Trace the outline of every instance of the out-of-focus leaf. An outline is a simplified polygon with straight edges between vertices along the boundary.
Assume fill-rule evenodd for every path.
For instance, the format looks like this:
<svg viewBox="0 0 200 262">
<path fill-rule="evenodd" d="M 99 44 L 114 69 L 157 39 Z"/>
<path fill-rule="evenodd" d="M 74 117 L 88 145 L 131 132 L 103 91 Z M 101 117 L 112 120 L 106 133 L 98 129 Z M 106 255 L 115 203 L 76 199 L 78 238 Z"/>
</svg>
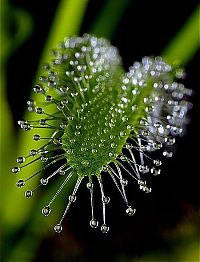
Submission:
<svg viewBox="0 0 200 262">
<path fill-rule="evenodd" d="M 27 223 L 27 229 L 31 228 L 35 228 L 35 232 L 37 236 L 37 241 L 31 241 L 27 242 L 26 229 L 24 233 L 25 235 L 13 248 L 12 246 L 12 251 L 6 259 L 6 261 L 12 261 L 18 259 L 19 257 L 25 259 L 25 261 L 33 260 L 32 259 L 34 251 L 37 247 L 40 242 L 40 238 L 45 234 L 41 234 L 41 229 L 37 230 L 37 226 L 35 222 L 30 224 L 31 214 L 33 214 L 32 218 L 35 218 L 35 211 L 32 209 L 36 203 L 33 199 L 25 199 L 22 192 L 20 192 L 14 187 L 14 183 L 10 183 L 11 186 L 7 188 L 7 192 L 5 209 L 3 213 L 3 221 L 4 228 L 7 232 L 7 234 L 12 234 L 12 231 L 20 227 L 20 225 Z M 78 33 L 88 0 L 62 0 L 59 5 L 50 31 L 49 33 L 49 37 L 44 48 L 43 54 L 41 58 L 41 63 L 48 60 L 48 54 L 49 50 L 55 47 L 64 37 L 76 34 Z M 17 151 L 21 154 L 26 156 L 31 147 L 35 148 L 35 145 L 31 138 L 31 133 L 20 132 L 19 143 Z M 31 165 L 27 167 L 25 171 L 27 175 L 32 174 L 41 167 L 41 163 L 36 163 L 35 165 Z M 35 120 L 35 114 L 30 114 L 26 113 L 24 118 L 31 120 Z M 35 179 L 35 181 L 29 184 L 30 188 L 35 186 L 39 179 Z M 31 93 L 31 98 L 37 101 L 38 97 Z M 50 135 L 50 131 L 45 131 L 42 135 L 46 136 Z M 29 252 L 24 252 L 24 243 L 26 243 L 26 247 Z M 38 75 L 39 73 L 40 67 L 38 70 Z M 50 194 L 48 191 L 47 195 Z"/>
<path fill-rule="evenodd" d="M 22 43 L 28 37 L 31 32 L 32 28 L 32 21 L 28 13 L 21 9 L 17 9 L 9 5 L 7 1 L 1 0 L 0 19 L 0 23 L 1 27 L 0 31 L 1 35 L 0 54 L 0 111 L 1 115 L 0 120 L 0 174 L 1 186 L 0 190 L 1 198 L 1 223 L 5 226 L 3 219 L 5 211 L 7 208 L 7 197 L 14 187 L 14 185 L 10 183 L 10 170 L 11 164 L 16 153 L 16 144 L 14 134 L 12 117 L 5 92 L 6 88 L 6 70 L 8 58 Z M 16 30 L 11 34 L 11 31 L 9 30 L 9 26 L 11 22 L 8 15 L 12 13 L 13 22 L 15 25 Z"/>
<path fill-rule="evenodd" d="M 6 0 L 1 0 L 0 19 L 1 22 L 0 25 L 1 42 L 0 47 L 1 66 L 5 68 L 8 58 L 28 37 L 31 34 L 33 26 L 33 22 L 31 17 L 25 10 L 9 5 L 8 1 Z M 9 31 L 12 24 L 15 24 L 15 31 L 13 32 Z"/>
<path fill-rule="evenodd" d="M 90 32 L 99 37 L 105 37 L 109 39 L 111 39 L 114 34 L 116 31 L 122 16 L 123 16 L 125 9 L 126 11 L 127 5 L 131 2 L 128 0 L 117 0 L 119 1 L 113 0 L 109 0 L 107 1 L 106 1 L 105 5 L 99 14 L 99 15 L 96 20 L 92 26 L 90 30 Z"/>
<path fill-rule="evenodd" d="M 83 17 L 87 2 L 87 0 L 64 0 L 60 2 L 60 3 L 56 12 L 55 18 L 52 25 L 47 42 L 45 46 L 43 54 L 40 62 L 48 61 L 48 52 L 58 44 L 65 36 L 69 36 L 77 33 Z M 29 201 L 23 196 L 23 192 L 19 192 L 19 190 L 14 185 L 14 178 L 12 183 L 10 183 L 10 187 L 7 188 L 6 205 L 5 209 L 3 213 L 3 217 L 5 224 L 8 228 L 7 229 L 11 230 L 16 227 L 17 227 L 25 222 L 30 214 L 34 201 Z M 29 131 L 31 132 L 20 132 L 19 139 L 19 146 L 17 150 L 20 153 L 18 154 L 26 156 L 29 152 L 30 148 L 38 147 L 32 139 L 32 135 L 36 132 Z M 29 166 L 24 170 L 24 177 L 34 174 L 37 170 L 41 168 L 41 163 L 37 163 Z M 36 114 L 32 114 L 26 113 L 24 118 L 32 121 L 37 118 Z M 38 182 L 38 178 L 32 180 L 29 184 L 30 188 L 34 188 Z M 48 137 L 51 133 L 47 130 L 40 132 L 42 136 Z M 37 102 L 41 98 L 31 93 L 31 98 Z M 16 175 L 17 179 L 23 178 L 23 172 Z M 14 165 L 14 159 L 13 162 Z"/>
<path fill-rule="evenodd" d="M 185 64 L 189 61 L 200 47 L 200 6 L 198 6 L 194 12 L 189 18 L 181 29 L 167 46 L 164 50 L 162 54 L 167 60 L 170 63 L 178 62 L 184 65 Z"/>
</svg>

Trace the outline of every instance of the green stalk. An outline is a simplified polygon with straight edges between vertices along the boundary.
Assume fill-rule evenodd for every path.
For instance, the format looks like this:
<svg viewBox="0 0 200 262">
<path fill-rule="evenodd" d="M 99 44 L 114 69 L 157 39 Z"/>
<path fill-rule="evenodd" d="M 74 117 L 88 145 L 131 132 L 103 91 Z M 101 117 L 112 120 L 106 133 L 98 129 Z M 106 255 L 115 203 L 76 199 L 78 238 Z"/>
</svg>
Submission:
<svg viewBox="0 0 200 262">
<path fill-rule="evenodd" d="M 66 36 L 70 36 L 78 33 L 82 20 L 87 4 L 88 0 L 62 0 L 59 5 L 50 31 L 48 39 L 45 45 L 40 64 L 38 71 L 39 72 L 42 62 L 48 61 L 48 51 L 57 45 Z M 27 201 L 23 195 L 24 194 L 19 194 L 19 192 L 12 182 L 11 186 L 6 189 L 6 202 L 5 209 L 3 213 L 3 220 L 5 221 L 5 225 L 9 231 L 26 221 L 31 211 L 33 202 L 31 201 Z M 18 151 L 22 155 L 26 156 L 31 148 L 35 148 L 37 145 L 31 139 L 31 132 L 25 132 L 21 131 L 19 136 Z M 41 167 L 41 163 L 36 163 L 38 164 L 28 166 L 25 172 L 29 174 L 33 174 Z M 37 116 L 33 114 L 26 113 L 24 118 L 30 120 L 35 120 Z M 34 95 L 35 94 L 30 95 L 36 102 L 42 98 Z M 30 188 L 34 188 L 37 182 L 37 178 L 33 183 L 29 183 Z M 45 131 L 42 135 L 49 136 L 49 131 Z M 19 176 L 16 176 L 17 180 L 19 179 Z"/>
<path fill-rule="evenodd" d="M 193 14 L 192 14 L 178 33 L 166 47 L 162 53 L 162 56 L 166 58 L 169 63 L 173 63 L 176 62 L 180 63 L 184 65 L 188 63 L 196 53 L 200 46 L 200 4 L 195 10 Z"/>
<path fill-rule="evenodd" d="M 99 37 L 104 37 L 110 39 L 111 39 L 117 30 L 120 21 L 127 7 L 130 2 L 129 0 L 117 0 L 119 1 L 113 0 L 107 0 L 105 4 L 102 11 L 99 14 L 96 20 L 91 27 L 90 32 L 95 35 Z"/>
</svg>

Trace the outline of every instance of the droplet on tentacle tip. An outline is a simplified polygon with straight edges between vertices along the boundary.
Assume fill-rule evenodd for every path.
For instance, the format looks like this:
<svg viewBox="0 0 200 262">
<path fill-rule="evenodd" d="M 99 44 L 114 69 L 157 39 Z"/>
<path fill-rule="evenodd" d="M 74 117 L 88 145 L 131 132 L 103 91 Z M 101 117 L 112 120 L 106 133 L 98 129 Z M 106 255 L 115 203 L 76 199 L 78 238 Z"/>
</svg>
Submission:
<svg viewBox="0 0 200 262">
<path fill-rule="evenodd" d="M 87 186 L 88 189 L 92 189 L 93 187 L 93 183 L 89 182 L 88 182 L 86 186 Z"/>
<path fill-rule="evenodd" d="M 75 202 L 76 200 L 76 196 L 74 195 L 70 195 L 69 198 L 70 203 L 71 202 Z"/>
<path fill-rule="evenodd" d="M 158 159 L 154 159 L 156 160 L 153 160 L 154 165 L 157 166 L 161 166 L 162 164 L 162 162 Z"/>
<path fill-rule="evenodd" d="M 162 174 L 161 173 L 161 169 L 155 169 L 154 167 L 152 168 L 151 169 L 151 174 L 155 176 Z"/>
<path fill-rule="evenodd" d="M 103 203 L 108 204 L 110 201 L 110 197 L 103 196 L 102 201 Z"/>
<path fill-rule="evenodd" d="M 33 140 L 35 141 L 39 141 L 40 139 L 40 135 L 36 134 L 33 136 Z"/>
<path fill-rule="evenodd" d="M 35 156 L 37 154 L 37 150 L 33 149 L 31 151 L 30 149 L 29 155 L 31 156 Z"/>
<path fill-rule="evenodd" d="M 126 210 L 127 215 L 129 216 L 133 216 L 135 214 L 136 210 L 137 209 L 133 209 L 133 208 L 129 206 Z"/>
<path fill-rule="evenodd" d="M 42 178 L 41 177 L 40 182 L 42 185 L 47 185 L 48 183 L 48 179 Z"/>
<path fill-rule="evenodd" d="M 31 190 L 27 190 L 25 193 L 25 197 L 29 198 L 33 196 L 33 191 Z"/>
<path fill-rule="evenodd" d="M 165 139 L 165 143 L 168 145 L 173 145 L 175 142 L 175 138 L 171 137 L 166 137 Z"/>
<path fill-rule="evenodd" d="M 171 158 L 173 156 L 173 152 L 168 151 L 164 150 L 166 151 L 163 151 L 163 156 L 167 158 Z"/>
<path fill-rule="evenodd" d="M 41 210 L 43 211 L 41 211 L 44 216 L 48 216 L 51 212 L 51 208 L 48 206 L 45 207 Z"/>
<path fill-rule="evenodd" d="M 93 218 L 94 219 L 90 220 L 90 226 L 93 228 L 97 228 L 99 223 L 98 222 L 97 220 Z"/>
<path fill-rule="evenodd" d="M 17 181 L 16 186 L 20 188 L 24 186 L 25 185 L 25 181 L 21 179 Z"/>
<path fill-rule="evenodd" d="M 54 226 L 54 231 L 57 233 L 61 233 L 62 229 L 63 229 L 61 224 L 58 224 Z"/>
<path fill-rule="evenodd" d="M 109 231 L 109 227 L 105 224 L 104 223 L 101 227 L 101 232 L 104 233 L 108 233 Z"/>
<path fill-rule="evenodd" d="M 154 141 L 156 142 L 153 142 L 153 148 L 157 150 L 161 149 L 162 147 L 162 143 L 158 141 Z"/>
<path fill-rule="evenodd" d="M 128 182 L 128 180 L 122 178 L 120 181 L 121 185 L 123 186 L 127 186 Z"/>
<path fill-rule="evenodd" d="M 13 173 L 18 173 L 20 171 L 20 167 L 13 167 L 12 170 Z"/>
<path fill-rule="evenodd" d="M 21 164 L 22 163 L 25 161 L 25 158 L 20 156 L 20 158 L 19 156 L 16 160 L 16 162 Z"/>
<path fill-rule="evenodd" d="M 34 92 L 37 93 L 44 93 L 44 91 L 43 87 L 39 85 L 35 85 L 35 87 L 33 89 Z"/>
</svg>

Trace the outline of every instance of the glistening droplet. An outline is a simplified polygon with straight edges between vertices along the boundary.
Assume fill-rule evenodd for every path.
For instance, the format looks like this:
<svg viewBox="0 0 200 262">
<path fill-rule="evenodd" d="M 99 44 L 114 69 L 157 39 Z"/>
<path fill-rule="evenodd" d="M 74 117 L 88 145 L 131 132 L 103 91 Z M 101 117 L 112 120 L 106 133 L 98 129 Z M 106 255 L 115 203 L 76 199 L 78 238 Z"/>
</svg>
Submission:
<svg viewBox="0 0 200 262">
<path fill-rule="evenodd" d="M 45 207 L 41 210 L 43 211 L 41 211 L 44 216 L 48 216 L 51 212 L 51 208 L 48 206 Z"/>
<path fill-rule="evenodd" d="M 90 226 L 93 228 L 97 228 L 99 223 L 98 222 L 96 219 L 92 219 L 91 221 L 90 219 Z"/>
<path fill-rule="evenodd" d="M 25 192 L 25 197 L 29 198 L 33 196 L 33 191 L 31 190 L 29 190 Z"/>
<path fill-rule="evenodd" d="M 20 188 L 24 186 L 25 185 L 25 181 L 21 179 L 17 181 L 16 186 Z"/>
<path fill-rule="evenodd" d="M 20 170 L 20 168 L 18 167 L 13 167 L 12 170 L 13 173 L 18 173 Z"/>
<path fill-rule="evenodd" d="M 101 232 L 104 233 L 108 233 L 109 231 L 109 227 L 105 224 L 104 223 L 101 227 Z"/>
<path fill-rule="evenodd" d="M 133 207 L 129 207 L 126 209 L 126 213 L 130 216 L 133 216 L 135 214 L 136 210 L 136 209 L 131 208 Z"/>
<path fill-rule="evenodd" d="M 61 224 L 56 224 L 58 225 L 54 226 L 54 231 L 57 233 L 61 233 L 62 229 L 63 229 Z"/>
</svg>

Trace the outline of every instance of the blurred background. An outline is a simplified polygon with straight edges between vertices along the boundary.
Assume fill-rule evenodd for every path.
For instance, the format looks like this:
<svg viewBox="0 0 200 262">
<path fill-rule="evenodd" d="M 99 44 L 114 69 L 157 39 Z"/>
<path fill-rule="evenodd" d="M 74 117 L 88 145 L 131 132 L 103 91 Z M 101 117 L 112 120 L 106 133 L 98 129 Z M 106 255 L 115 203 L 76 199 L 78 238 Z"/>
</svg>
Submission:
<svg viewBox="0 0 200 262">
<path fill-rule="evenodd" d="M 1 60 L 0 77 L 1 81 L 0 106 L 1 119 L 0 126 L 1 143 L 0 154 L 1 158 L 0 167 L 0 210 L 1 214 L 0 229 L 0 251 L 1 261 L 10 262 L 62 261 L 71 262 L 103 261 L 130 262 L 156 261 L 163 262 L 199 262 L 199 235 L 200 231 L 199 214 L 199 184 L 198 180 L 199 172 L 199 104 L 200 95 L 199 87 L 200 83 L 199 72 L 199 1 L 194 0 L 186 1 L 170 0 L 166 1 L 130 0 L 54 0 L 33 1 L 19 0 L 1 0 Z M 186 73 L 184 84 L 195 92 L 192 101 L 194 105 L 190 113 L 191 122 L 188 127 L 187 135 L 177 141 L 178 146 L 174 157 L 166 162 L 163 167 L 162 175 L 151 179 L 152 193 L 147 195 L 140 192 L 135 188 L 134 183 L 129 183 L 128 194 L 131 202 L 135 204 L 137 211 L 136 215 L 130 218 L 125 215 L 121 198 L 109 180 L 106 187 L 112 197 L 112 202 L 107 211 L 110 230 L 108 234 L 102 235 L 99 230 L 95 231 L 91 229 L 88 222 L 90 218 L 89 197 L 83 186 L 78 193 L 78 200 L 69 213 L 64 222 L 64 231 L 60 234 L 55 234 L 52 229 L 58 218 L 64 203 L 58 203 L 57 213 L 46 219 L 39 213 L 45 202 L 55 191 L 56 185 L 41 190 L 31 199 L 24 199 L 23 189 L 16 189 L 16 179 L 10 171 L 18 155 L 25 155 L 32 144 L 31 137 L 19 131 L 17 120 L 25 118 L 26 102 L 31 95 L 32 86 L 40 64 L 47 59 L 48 50 L 54 47 L 64 36 L 81 35 L 87 32 L 108 38 L 119 50 L 126 70 L 135 61 L 146 55 L 162 55 L 171 62 L 180 61 L 185 69 Z M 30 167 L 25 171 L 32 174 L 34 168 Z"/>
</svg>

